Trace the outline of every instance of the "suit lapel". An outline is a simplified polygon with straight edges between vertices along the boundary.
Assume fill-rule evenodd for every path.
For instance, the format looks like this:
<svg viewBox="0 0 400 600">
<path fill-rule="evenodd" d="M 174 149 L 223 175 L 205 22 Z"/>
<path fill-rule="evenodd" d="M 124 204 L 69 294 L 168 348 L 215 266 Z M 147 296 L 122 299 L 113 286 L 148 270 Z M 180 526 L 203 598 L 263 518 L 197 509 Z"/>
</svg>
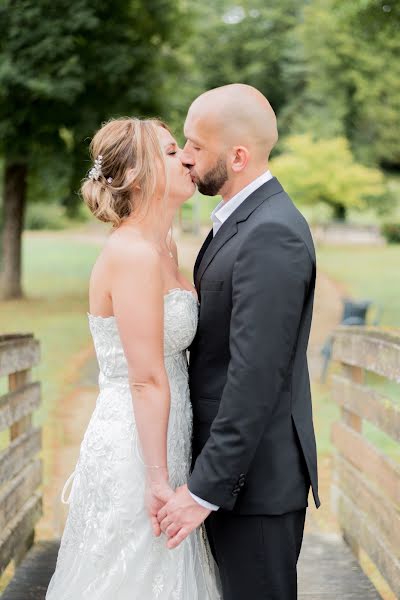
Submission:
<svg viewBox="0 0 400 600">
<path fill-rule="evenodd" d="M 215 236 L 211 240 L 206 249 L 199 263 L 199 264 L 196 276 L 196 288 L 198 289 L 202 277 L 204 272 L 216 254 L 229 239 L 237 233 L 237 228 L 236 221 L 230 217 L 221 227 Z"/>
<path fill-rule="evenodd" d="M 197 256 L 194 267 L 193 274 L 193 280 L 196 285 L 198 269 L 204 254 L 206 251 L 210 243 L 213 238 L 213 229 L 211 229 L 211 230 L 208 234 Z"/>
<path fill-rule="evenodd" d="M 256 208 L 267 199 L 283 190 L 276 178 L 272 178 L 256 190 L 247 198 L 243 202 L 230 216 L 220 228 L 216 235 L 212 238 L 212 230 L 203 245 L 196 261 L 195 270 L 195 282 L 197 290 L 199 290 L 199 284 L 204 273 L 210 263 L 219 251 L 238 231 L 238 223 L 245 221 Z"/>
</svg>

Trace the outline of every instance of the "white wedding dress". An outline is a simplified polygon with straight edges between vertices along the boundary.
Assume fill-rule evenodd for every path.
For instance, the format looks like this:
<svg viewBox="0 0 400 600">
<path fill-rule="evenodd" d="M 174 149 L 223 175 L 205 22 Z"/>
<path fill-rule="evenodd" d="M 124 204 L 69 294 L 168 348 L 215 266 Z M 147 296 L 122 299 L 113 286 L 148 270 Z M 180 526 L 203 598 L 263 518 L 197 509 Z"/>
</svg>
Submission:
<svg viewBox="0 0 400 600">
<path fill-rule="evenodd" d="M 64 487 L 63 494 L 72 479 L 69 512 L 59 551 L 56 568 L 47 591 L 45 600 L 220 600 L 213 560 L 205 537 L 203 527 L 194 532 L 174 550 L 167 549 L 165 535 L 155 538 L 144 504 L 145 472 L 134 415 L 128 379 L 127 365 L 114 317 L 103 318 L 87 314 L 99 365 L 99 393 L 94 411 L 82 442 L 76 468 Z M 187 481 L 190 463 L 192 418 L 189 395 L 186 350 L 196 333 L 199 304 L 191 292 L 175 288 L 165 295 L 164 337 L 165 364 L 169 379 L 171 400 L 168 434 L 168 461 L 170 484 L 174 489 Z"/>
</svg>

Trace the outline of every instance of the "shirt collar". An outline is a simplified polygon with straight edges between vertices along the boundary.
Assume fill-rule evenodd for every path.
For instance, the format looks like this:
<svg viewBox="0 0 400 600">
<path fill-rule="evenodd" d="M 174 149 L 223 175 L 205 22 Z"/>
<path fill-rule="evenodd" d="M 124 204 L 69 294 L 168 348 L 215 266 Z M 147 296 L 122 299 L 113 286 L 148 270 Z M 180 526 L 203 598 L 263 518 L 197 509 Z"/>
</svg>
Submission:
<svg viewBox="0 0 400 600">
<path fill-rule="evenodd" d="M 248 197 L 257 189 L 273 177 L 270 171 L 268 170 L 251 182 L 241 190 L 227 202 L 221 201 L 212 212 L 211 217 L 212 223 L 219 228 L 241 204 Z"/>
</svg>

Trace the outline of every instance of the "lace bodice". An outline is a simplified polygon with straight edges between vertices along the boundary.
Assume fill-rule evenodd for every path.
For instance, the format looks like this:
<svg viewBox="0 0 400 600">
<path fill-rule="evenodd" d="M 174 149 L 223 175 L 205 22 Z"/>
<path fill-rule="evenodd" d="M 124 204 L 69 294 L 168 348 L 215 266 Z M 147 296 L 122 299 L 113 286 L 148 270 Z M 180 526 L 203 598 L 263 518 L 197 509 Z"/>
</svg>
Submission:
<svg viewBox="0 0 400 600">
<path fill-rule="evenodd" d="M 188 348 L 196 332 L 198 315 L 198 303 L 193 292 L 177 288 L 169 291 L 164 297 L 164 353 L 166 357 L 179 354 Z M 104 381 L 116 381 L 128 378 L 128 367 L 120 340 L 115 316 L 105 317 L 95 316 L 87 313 L 100 371 Z"/>
</svg>

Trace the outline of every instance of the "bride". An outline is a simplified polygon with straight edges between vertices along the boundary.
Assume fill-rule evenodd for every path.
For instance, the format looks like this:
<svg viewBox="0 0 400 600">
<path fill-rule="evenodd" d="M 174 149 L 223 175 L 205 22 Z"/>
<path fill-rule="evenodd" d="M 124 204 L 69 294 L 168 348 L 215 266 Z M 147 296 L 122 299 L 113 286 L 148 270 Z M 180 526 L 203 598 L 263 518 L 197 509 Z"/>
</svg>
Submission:
<svg viewBox="0 0 400 600">
<path fill-rule="evenodd" d="M 167 127 L 160 121 L 125 118 L 110 121 L 97 132 L 91 144 L 94 165 L 82 187 L 83 198 L 96 218 L 113 225 L 113 230 L 94 266 L 90 281 L 90 312 L 88 318 L 99 365 L 99 393 L 94 411 L 82 442 L 75 470 L 64 488 L 62 499 L 71 505 L 58 556 L 57 565 L 46 594 L 46 600 L 215 600 L 220 599 L 211 555 L 202 528 L 195 531 L 174 550 L 170 550 L 158 524 L 157 513 L 177 488 L 187 482 L 190 464 L 192 419 L 187 378 L 186 349 L 191 343 L 197 328 L 198 304 L 195 290 L 178 269 L 176 248 L 169 234 L 176 209 L 192 195 L 195 189 L 189 171 L 180 161 L 180 150 Z M 65 500 L 66 489 L 72 481 L 70 496 Z"/>
</svg>

